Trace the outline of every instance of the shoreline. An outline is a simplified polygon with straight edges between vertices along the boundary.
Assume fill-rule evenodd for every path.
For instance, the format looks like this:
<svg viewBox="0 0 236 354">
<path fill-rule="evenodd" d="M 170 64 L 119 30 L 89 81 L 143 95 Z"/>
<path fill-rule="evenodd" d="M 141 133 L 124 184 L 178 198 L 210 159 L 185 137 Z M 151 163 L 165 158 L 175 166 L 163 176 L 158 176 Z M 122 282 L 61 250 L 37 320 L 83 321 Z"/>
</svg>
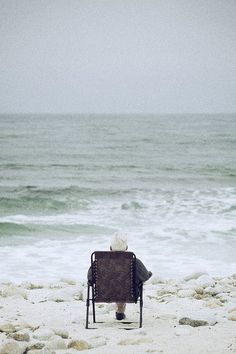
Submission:
<svg viewBox="0 0 236 354">
<path fill-rule="evenodd" d="M 21 354 L 25 353 L 34 354 L 62 354 L 77 353 L 83 349 L 91 353 L 166 353 L 170 354 L 205 353 L 223 354 L 236 351 L 236 273 L 227 277 L 212 277 L 203 272 L 195 272 L 184 278 L 165 280 L 154 275 L 144 286 L 143 328 L 138 329 L 139 305 L 133 304 L 127 304 L 125 324 L 114 319 L 115 304 L 96 304 L 96 316 L 98 321 L 104 323 L 90 324 L 95 330 L 85 330 L 86 296 L 86 284 L 66 278 L 54 283 L 44 284 L 25 282 L 20 284 L 8 283 L 0 283 L 0 354 Z"/>
</svg>

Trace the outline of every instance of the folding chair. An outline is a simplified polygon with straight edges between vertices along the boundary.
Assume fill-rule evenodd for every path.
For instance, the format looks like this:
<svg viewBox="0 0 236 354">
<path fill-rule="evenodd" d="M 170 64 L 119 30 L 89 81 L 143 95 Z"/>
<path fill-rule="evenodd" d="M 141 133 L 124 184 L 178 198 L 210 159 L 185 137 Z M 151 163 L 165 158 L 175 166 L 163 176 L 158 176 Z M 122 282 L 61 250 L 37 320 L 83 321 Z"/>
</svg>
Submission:
<svg viewBox="0 0 236 354">
<path fill-rule="evenodd" d="M 87 293 L 86 310 L 86 324 L 85 328 L 88 329 L 89 310 L 90 302 L 92 302 L 93 316 L 93 322 L 96 323 L 95 308 L 95 303 L 137 303 L 138 300 L 140 304 L 140 310 L 139 327 L 142 327 L 143 292 L 143 285 L 139 285 L 138 293 L 136 293 L 136 258 L 135 254 L 131 252 L 109 251 L 97 251 L 92 253 L 91 258 L 91 264 L 93 284 L 88 283 Z M 90 290 L 92 290 L 92 297 L 90 297 Z"/>
</svg>

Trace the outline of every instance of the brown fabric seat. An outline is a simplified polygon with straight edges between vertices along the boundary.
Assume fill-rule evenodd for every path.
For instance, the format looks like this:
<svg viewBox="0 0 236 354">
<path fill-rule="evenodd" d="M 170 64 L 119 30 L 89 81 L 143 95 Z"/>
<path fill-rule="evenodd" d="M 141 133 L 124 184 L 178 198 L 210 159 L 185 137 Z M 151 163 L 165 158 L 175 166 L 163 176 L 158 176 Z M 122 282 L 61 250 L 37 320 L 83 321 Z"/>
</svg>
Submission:
<svg viewBox="0 0 236 354">
<path fill-rule="evenodd" d="M 91 258 L 92 276 L 93 284 L 88 284 L 87 300 L 86 305 L 87 305 L 86 322 L 86 328 L 88 328 L 88 321 L 90 300 L 92 301 L 93 309 L 93 322 L 96 322 L 95 313 L 95 304 L 100 302 L 109 303 L 113 302 L 122 303 L 135 303 L 140 302 L 140 317 L 139 326 L 142 327 L 142 316 L 143 298 L 142 283 L 139 289 L 139 293 L 137 295 L 135 290 L 136 268 L 136 257 L 134 253 L 130 252 L 121 252 L 117 251 L 113 252 L 109 251 L 98 251 L 92 253 Z M 92 287 L 92 298 L 90 298 L 90 290 Z"/>
</svg>

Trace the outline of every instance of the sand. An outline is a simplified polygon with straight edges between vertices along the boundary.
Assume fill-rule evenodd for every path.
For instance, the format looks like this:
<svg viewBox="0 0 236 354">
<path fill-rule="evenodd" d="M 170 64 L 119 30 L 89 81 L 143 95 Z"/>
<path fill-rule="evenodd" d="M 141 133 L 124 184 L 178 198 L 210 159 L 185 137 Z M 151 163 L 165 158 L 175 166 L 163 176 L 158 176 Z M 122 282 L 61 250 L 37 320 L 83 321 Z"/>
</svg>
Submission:
<svg viewBox="0 0 236 354">
<path fill-rule="evenodd" d="M 28 282 L 19 284 L 7 283 L 0 284 L 0 354 L 20 354 L 27 353 L 31 354 L 76 353 L 83 351 L 90 353 L 167 353 L 173 354 L 198 353 L 236 353 L 236 274 L 226 277 L 212 277 L 205 273 L 194 273 L 183 279 L 174 280 L 161 279 L 154 276 L 145 284 L 144 293 L 143 328 L 138 329 L 139 311 L 139 305 L 128 303 L 126 312 L 127 318 L 122 323 L 114 319 L 115 304 L 96 304 L 96 311 L 97 321 L 102 322 L 93 324 L 91 313 L 89 326 L 96 329 L 85 329 L 86 297 L 86 283 L 77 282 L 76 279 L 62 279 L 56 283 L 50 284 L 33 284 Z"/>
</svg>

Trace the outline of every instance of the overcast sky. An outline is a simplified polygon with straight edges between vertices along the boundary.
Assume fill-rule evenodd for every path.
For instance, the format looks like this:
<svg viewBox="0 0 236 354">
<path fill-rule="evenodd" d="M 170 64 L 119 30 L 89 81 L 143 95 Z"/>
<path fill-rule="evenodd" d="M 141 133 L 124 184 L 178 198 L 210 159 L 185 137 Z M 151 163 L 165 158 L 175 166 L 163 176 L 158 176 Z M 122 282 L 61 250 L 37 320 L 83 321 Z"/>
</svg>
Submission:
<svg viewBox="0 0 236 354">
<path fill-rule="evenodd" d="M 139 0 L 109 0 L 105 1 L 75 0 L 0 0 L 0 112 L 44 112 L 113 113 L 152 112 L 156 113 L 193 112 L 236 112 L 236 0 Z"/>
</svg>

